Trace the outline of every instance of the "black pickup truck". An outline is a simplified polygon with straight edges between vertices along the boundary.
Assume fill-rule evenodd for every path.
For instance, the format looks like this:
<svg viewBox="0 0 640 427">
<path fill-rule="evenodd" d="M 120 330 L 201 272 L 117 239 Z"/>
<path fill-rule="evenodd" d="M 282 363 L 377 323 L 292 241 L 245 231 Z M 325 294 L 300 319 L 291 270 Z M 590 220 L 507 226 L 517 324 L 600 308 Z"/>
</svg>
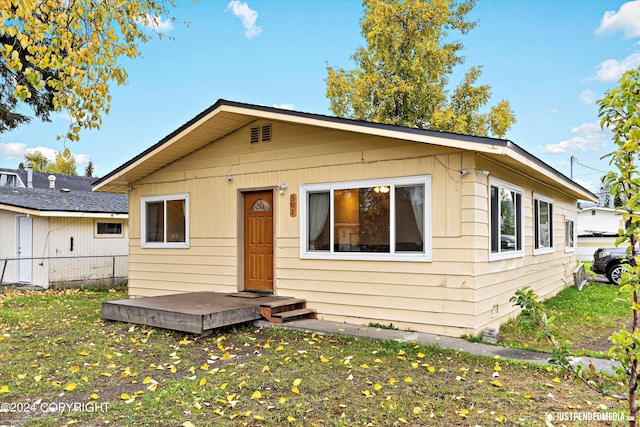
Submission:
<svg viewBox="0 0 640 427">
<path fill-rule="evenodd" d="M 615 247 L 611 248 L 600 248 L 595 251 L 591 270 L 597 274 L 604 274 L 610 282 L 617 285 L 619 282 L 624 272 L 628 271 L 624 264 L 631 264 L 632 260 L 631 256 L 627 254 L 627 249 L 624 247 Z"/>
</svg>

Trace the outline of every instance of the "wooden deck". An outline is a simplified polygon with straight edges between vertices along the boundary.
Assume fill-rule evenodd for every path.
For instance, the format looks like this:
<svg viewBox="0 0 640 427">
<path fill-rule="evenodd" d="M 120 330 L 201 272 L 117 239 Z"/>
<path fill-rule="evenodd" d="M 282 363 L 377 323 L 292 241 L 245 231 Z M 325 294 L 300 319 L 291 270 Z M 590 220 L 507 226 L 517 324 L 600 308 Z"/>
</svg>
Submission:
<svg viewBox="0 0 640 427">
<path fill-rule="evenodd" d="M 102 302 L 102 317 L 105 319 L 145 325 L 195 334 L 205 334 L 216 328 L 262 319 L 261 306 L 273 304 L 279 305 L 294 298 L 266 294 L 199 292 L 186 293 Z"/>
</svg>

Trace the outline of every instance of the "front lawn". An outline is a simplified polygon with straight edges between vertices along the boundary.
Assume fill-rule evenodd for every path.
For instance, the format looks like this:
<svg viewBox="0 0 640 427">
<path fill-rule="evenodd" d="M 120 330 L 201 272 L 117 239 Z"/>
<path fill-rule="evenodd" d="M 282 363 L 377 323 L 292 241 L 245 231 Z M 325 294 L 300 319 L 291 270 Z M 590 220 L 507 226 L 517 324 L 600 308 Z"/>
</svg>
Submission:
<svg viewBox="0 0 640 427">
<path fill-rule="evenodd" d="M 257 328 L 251 325 L 223 330 L 206 338 L 102 320 L 100 316 L 101 301 L 126 297 L 122 291 L 74 290 L 18 293 L 0 297 L 0 425 L 45 426 L 81 425 L 140 426 L 272 426 L 431 425 L 543 425 L 571 413 L 608 413 L 619 418 L 626 406 L 603 398 L 550 367 L 529 365 L 412 344 L 295 332 L 274 328 Z M 578 421 L 570 425 L 598 425 L 592 421 Z"/>
<path fill-rule="evenodd" d="M 580 292 L 574 287 L 567 287 L 554 297 L 543 302 L 548 316 L 553 316 L 554 334 L 558 341 L 567 340 L 572 342 L 571 348 L 578 354 L 592 355 L 600 357 L 607 357 L 607 352 L 612 343 L 607 339 L 612 333 L 620 329 L 631 321 L 631 311 L 628 303 L 618 299 L 618 287 L 609 284 L 590 282 Z M 551 352 L 553 348 L 546 339 L 539 336 L 540 331 L 535 329 L 532 325 L 516 325 L 516 321 L 511 321 L 501 326 L 499 335 L 500 345 L 547 352 Z"/>
</svg>

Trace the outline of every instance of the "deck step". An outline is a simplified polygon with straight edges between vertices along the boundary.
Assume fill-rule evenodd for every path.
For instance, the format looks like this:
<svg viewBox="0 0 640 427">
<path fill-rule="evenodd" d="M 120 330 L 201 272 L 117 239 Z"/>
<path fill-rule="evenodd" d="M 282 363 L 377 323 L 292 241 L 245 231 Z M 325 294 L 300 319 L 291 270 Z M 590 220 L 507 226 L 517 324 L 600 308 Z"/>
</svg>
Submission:
<svg viewBox="0 0 640 427">
<path fill-rule="evenodd" d="M 316 318 L 316 311 L 311 309 L 306 308 L 306 300 L 294 298 L 281 299 L 283 300 L 266 302 L 260 305 L 260 314 L 271 323 L 282 323 L 288 320 L 292 320 L 302 318 Z"/>
<path fill-rule="evenodd" d="M 285 321 L 304 318 L 316 318 L 316 311 L 312 309 L 306 308 L 292 310 L 284 312 L 274 313 L 273 316 L 275 320 L 275 323 L 284 323 Z"/>
<path fill-rule="evenodd" d="M 302 299 L 292 298 L 289 298 L 285 299 L 273 301 L 262 303 L 261 304 L 262 307 L 268 307 L 272 309 L 277 308 L 278 308 L 289 305 L 297 304 L 306 303 L 306 300 Z"/>
</svg>

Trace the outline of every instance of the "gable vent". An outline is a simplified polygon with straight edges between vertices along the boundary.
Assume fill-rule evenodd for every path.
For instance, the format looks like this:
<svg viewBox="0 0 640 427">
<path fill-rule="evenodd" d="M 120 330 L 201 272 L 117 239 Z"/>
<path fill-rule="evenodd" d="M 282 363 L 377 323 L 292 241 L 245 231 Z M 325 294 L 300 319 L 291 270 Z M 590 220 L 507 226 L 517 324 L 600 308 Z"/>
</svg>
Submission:
<svg viewBox="0 0 640 427">
<path fill-rule="evenodd" d="M 250 142 L 251 144 L 255 144 L 259 142 L 260 140 L 260 127 L 252 127 L 250 131 Z"/>
<path fill-rule="evenodd" d="M 272 134 L 271 130 L 271 125 L 269 124 L 267 125 L 263 125 L 261 129 L 262 131 L 261 140 L 262 142 L 271 141 Z"/>
</svg>

